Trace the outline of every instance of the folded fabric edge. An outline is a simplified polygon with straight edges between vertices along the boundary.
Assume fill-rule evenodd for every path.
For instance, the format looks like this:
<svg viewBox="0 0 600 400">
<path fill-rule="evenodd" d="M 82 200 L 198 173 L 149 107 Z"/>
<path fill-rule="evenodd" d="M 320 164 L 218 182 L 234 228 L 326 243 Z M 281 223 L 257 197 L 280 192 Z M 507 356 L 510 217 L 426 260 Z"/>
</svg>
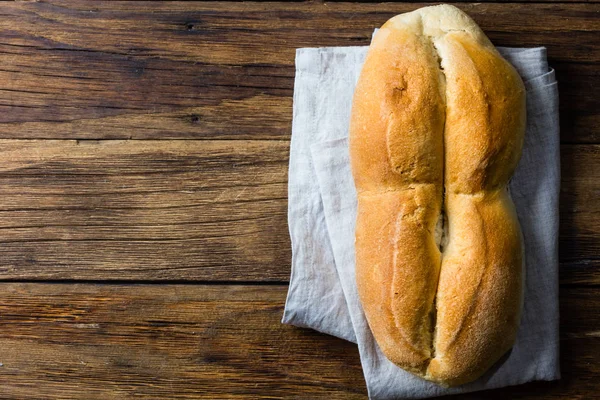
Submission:
<svg viewBox="0 0 600 400">
<path fill-rule="evenodd" d="M 320 169 L 321 159 L 319 156 L 324 150 L 335 148 L 341 145 L 347 147 L 348 138 L 343 137 L 341 138 L 332 139 L 325 141 L 318 142 L 310 145 L 310 155 L 312 159 L 314 171 L 317 178 L 317 183 L 320 197 L 323 203 L 323 186 Z M 344 337 L 337 335 L 336 336 L 356 344 L 357 340 L 354 328 L 354 323 L 352 320 L 352 314 L 349 312 L 352 324 L 352 331 L 350 332 Z M 333 250 L 336 274 L 339 282 L 341 283 L 340 270 L 338 267 L 338 261 L 336 258 L 336 252 Z M 348 309 L 348 297 L 347 290 L 343 284 L 341 284 L 342 294 L 343 292 L 345 304 Z M 331 232 L 330 221 L 325 212 L 325 222 L 328 232 Z M 323 204 L 323 208 L 325 211 L 325 204 Z M 329 233 L 330 240 L 331 242 L 331 236 Z"/>
</svg>

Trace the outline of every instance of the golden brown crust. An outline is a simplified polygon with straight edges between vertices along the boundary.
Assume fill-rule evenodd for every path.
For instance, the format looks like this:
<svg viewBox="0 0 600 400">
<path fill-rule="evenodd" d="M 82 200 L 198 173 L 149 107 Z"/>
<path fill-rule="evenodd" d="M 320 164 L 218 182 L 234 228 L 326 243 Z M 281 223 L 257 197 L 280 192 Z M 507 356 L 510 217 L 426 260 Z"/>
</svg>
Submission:
<svg viewBox="0 0 600 400">
<path fill-rule="evenodd" d="M 445 157 L 445 189 L 457 193 L 473 193 L 483 190 L 491 190 L 504 186 L 512 175 L 520 156 L 520 150 L 522 146 L 525 118 L 524 88 L 520 78 L 512 66 L 498 55 L 496 51 L 480 45 L 470 36 L 463 32 L 451 32 L 438 42 L 446 80 L 447 100 L 446 127 L 444 135 Z"/>
<path fill-rule="evenodd" d="M 368 73 L 363 73 L 356 87 L 351 124 L 353 131 L 350 140 L 353 167 L 357 191 L 395 189 L 413 183 L 434 183 L 441 186 L 443 166 L 443 142 L 444 104 L 439 79 L 439 70 L 432 46 L 428 46 L 425 39 L 406 29 L 389 29 L 384 26 L 375 37 L 365 63 Z"/>
<path fill-rule="evenodd" d="M 394 17 L 384 25 L 374 38 L 355 92 L 350 129 L 350 151 L 354 178 L 359 198 L 356 231 L 356 275 L 359 294 L 371 329 L 384 354 L 397 365 L 427 379 L 446 385 L 462 384 L 478 378 L 511 347 L 518 327 L 522 287 L 522 249 L 519 224 L 505 187 L 519 159 L 524 134 L 525 114 L 524 88 L 518 74 L 499 54 L 472 20 L 455 7 L 444 5 L 426 8 Z M 441 254 L 436 242 L 435 228 L 442 211 L 442 192 L 446 191 L 444 205 L 448 220 L 447 245 Z"/>
<path fill-rule="evenodd" d="M 431 316 L 440 264 L 440 255 L 434 239 L 434 229 L 442 208 L 443 146 L 444 103 L 435 51 L 425 38 L 409 29 L 396 29 L 390 25 L 382 27 L 374 40 L 365 64 L 370 72 L 362 74 L 356 89 L 351 124 L 353 130 L 350 140 L 352 163 L 357 190 L 360 194 L 356 236 L 358 290 L 371 328 L 380 346 L 389 359 L 406 369 L 417 373 L 425 368 L 431 356 Z"/>
<path fill-rule="evenodd" d="M 476 379 L 506 352 L 513 344 L 519 322 L 520 297 L 522 282 L 521 270 L 522 260 L 520 229 L 514 209 L 506 191 L 502 189 L 494 192 L 483 192 L 477 195 L 447 194 L 445 205 L 449 223 L 449 240 L 444 252 L 436 299 L 437 313 L 434 347 L 436 353 L 426 372 L 426 378 L 449 385 L 458 385 Z"/>
<path fill-rule="evenodd" d="M 416 373 L 423 370 L 431 357 L 432 328 L 430 314 L 432 310 L 440 264 L 440 253 L 432 235 L 439 213 L 437 205 L 441 203 L 441 191 L 434 184 L 422 184 L 405 190 L 381 192 L 364 192 L 359 198 L 356 238 L 357 259 L 362 260 L 357 271 L 357 284 L 367 318 L 379 345 L 390 360 Z"/>
</svg>

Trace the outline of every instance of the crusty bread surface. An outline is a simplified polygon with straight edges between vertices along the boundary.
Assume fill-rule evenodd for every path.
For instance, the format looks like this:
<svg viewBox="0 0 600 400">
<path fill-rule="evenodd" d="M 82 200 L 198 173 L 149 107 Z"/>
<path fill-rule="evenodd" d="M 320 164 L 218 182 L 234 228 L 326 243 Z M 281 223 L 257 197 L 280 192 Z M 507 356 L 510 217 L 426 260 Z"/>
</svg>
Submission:
<svg viewBox="0 0 600 400">
<path fill-rule="evenodd" d="M 519 324 L 523 282 L 523 251 L 520 227 L 506 187 L 520 157 L 525 127 L 525 91 L 522 81 L 512 66 L 503 59 L 473 20 L 454 6 L 440 5 L 421 9 L 394 17 L 384 24 L 374 37 L 355 91 L 350 126 L 350 150 L 352 169 L 358 196 L 358 211 L 356 227 L 356 278 L 360 299 L 374 337 L 386 357 L 402 368 L 431 381 L 452 386 L 476 380 L 512 347 Z"/>
</svg>

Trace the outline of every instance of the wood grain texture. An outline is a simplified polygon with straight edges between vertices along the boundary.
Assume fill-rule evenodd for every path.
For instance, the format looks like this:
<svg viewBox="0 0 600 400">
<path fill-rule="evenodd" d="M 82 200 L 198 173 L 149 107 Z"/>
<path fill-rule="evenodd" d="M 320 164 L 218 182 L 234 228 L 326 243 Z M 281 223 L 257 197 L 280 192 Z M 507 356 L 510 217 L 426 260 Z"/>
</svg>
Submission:
<svg viewBox="0 0 600 400">
<path fill-rule="evenodd" d="M 87 399 L 170 398 L 244 399 L 253 398 L 345 399 L 365 399 L 365 387 L 355 345 L 314 331 L 280 325 L 287 286 L 123 285 L 41 284 L 2 283 L 0 287 L 0 346 L 2 350 L 0 376 L 3 397 L 24 399 L 55 398 Z M 563 378 L 560 382 L 531 384 L 448 399 L 499 399 L 512 398 L 537 399 L 541 393 L 545 399 L 584 398 L 600 389 L 600 383 L 594 378 L 600 371 L 599 306 L 599 288 L 561 290 L 561 346 Z"/>
<path fill-rule="evenodd" d="M 287 286 L 291 257 L 287 224 L 287 174 L 294 74 L 295 47 L 367 45 L 373 28 L 394 15 L 426 4 L 301 3 L 131 2 L 48 1 L 0 3 L 0 258 L 0 398 L 20 399 L 232 398 L 367 399 L 356 346 L 317 332 L 280 325 Z M 589 399 L 599 393 L 600 337 L 600 216 L 600 100 L 592 88 L 600 86 L 599 4 L 579 2 L 566 4 L 551 1 L 526 4 L 460 3 L 499 46 L 547 46 L 551 65 L 556 69 L 560 92 L 562 151 L 560 258 L 562 381 L 536 383 L 444 399 Z M 21 283 L 8 281 L 66 280 L 71 283 Z M 150 285 L 127 284 L 131 281 L 158 282 Z"/>
<path fill-rule="evenodd" d="M 287 177 L 289 141 L 188 141 L 174 140 L 148 141 L 0 140 L 0 279 L 68 279 L 266 281 L 288 281 L 291 257 L 287 221 Z M 561 197 L 561 279 L 563 283 L 600 283 L 597 233 L 600 229 L 600 205 L 596 200 L 600 192 L 600 145 L 562 145 L 563 187 Z"/>
<path fill-rule="evenodd" d="M 287 170 L 289 142 L 271 141 L 48 141 L 5 140 L 0 142 L 0 252 L 2 258 L 0 277 L 17 279 L 144 279 L 281 280 L 289 276 L 290 245 L 286 219 Z"/>
<path fill-rule="evenodd" d="M 37 138 L 268 139 L 289 139 L 294 71 L 294 49 L 300 47 L 367 45 L 373 29 L 395 14 L 414 9 L 425 4 L 341 4 L 157 2 L 97 2 L 70 1 L 4 3 L 0 12 L 0 138 Z M 596 66 L 600 59 L 598 4 L 528 4 L 460 3 L 461 7 L 475 19 L 498 46 L 547 46 L 551 65 L 556 68 L 560 91 L 562 139 L 566 143 L 600 143 L 600 100 L 591 88 L 600 86 L 600 75 Z"/>
<path fill-rule="evenodd" d="M 591 278 L 591 274 L 598 274 L 600 264 L 600 204 L 598 200 L 600 197 L 600 145 L 562 145 L 561 150 L 561 167 L 560 222 L 560 234 L 559 253 L 564 273 L 561 279 L 563 283 L 574 283 Z M 594 279 L 590 279 L 588 283 L 600 284 L 599 275 Z M 582 271 L 581 276 L 575 271 Z"/>
</svg>

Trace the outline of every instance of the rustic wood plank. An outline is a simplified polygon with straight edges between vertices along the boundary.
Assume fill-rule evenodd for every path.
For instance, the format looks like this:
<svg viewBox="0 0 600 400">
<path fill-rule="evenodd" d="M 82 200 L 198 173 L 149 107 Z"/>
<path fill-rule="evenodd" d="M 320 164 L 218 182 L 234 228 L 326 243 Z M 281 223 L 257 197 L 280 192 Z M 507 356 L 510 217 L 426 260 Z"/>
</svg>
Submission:
<svg viewBox="0 0 600 400">
<path fill-rule="evenodd" d="M 2 283 L 0 287 L 0 345 L 2 349 L 0 375 L 3 396 L 22 399 L 55 398 L 109 399 L 116 398 L 269 398 L 366 399 L 364 383 L 355 345 L 309 330 L 280 325 L 287 286 L 111 285 Z M 573 398 L 589 398 L 600 389 L 600 381 L 591 378 L 600 372 L 599 288 L 567 289 L 561 291 L 561 341 L 563 380 L 558 383 L 536 383 L 472 395 L 467 398 L 503 399 L 508 398 L 538 399 L 541 391 L 546 399 Z"/>
<path fill-rule="evenodd" d="M 1 278 L 36 279 L 139 279 L 280 280 L 289 275 L 290 254 L 286 218 L 286 183 L 289 142 L 249 141 L 47 141 L 5 140 L 0 147 L 0 255 L 2 259 L 0 274 Z"/>
<path fill-rule="evenodd" d="M 0 140 L 0 279 L 136 279 L 147 280 L 288 281 L 291 258 L 287 222 L 287 177 L 289 141 L 148 141 Z M 563 183 L 561 198 L 561 259 L 564 265 L 560 281 L 567 284 L 600 284 L 598 234 L 600 227 L 600 205 L 596 200 L 600 192 L 600 145 L 562 145 Z"/>
<path fill-rule="evenodd" d="M 561 165 L 562 172 L 560 206 L 560 242 L 559 246 L 560 258 L 564 265 L 561 271 L 561 283 L 583 283 L 600 284 L 600 229 L 600 167 L 595 160 L 600 160 L 600 146 L 582 145 L 562 145 L 561 150 Z"/>
<path fill-rule="evenodd" d="M 413 9 L 424 4 L 335 4 L 158 2 L 146 5 L 142 2 L 95 2 L 93 6 L 85 2 L 3 4 L 0 18 L 0 138 L 186 138 L 288 139 L 290 130 L 295 47 L 367 45 L 373 29 L 395 14 Z M 556 67 L 561 97 L 561 120 L 563 141 L 571 143 L 600 143 L 600 100 L 590 88 L 600 86 L 600 75 L 595 67 L 600 60 L 600 47 L 596 39 L 600 28 L 598 4 L 510 4 L 459 4 L 472 15 L 497 45 L 527 46 L 544 45 L 548 47 L 551 64 Z"/>
<path fill-rule="evenodd" d="M 4 396 L 16 398 L 153 398 L 236 398 L 240 399 L 302 395 L 312 398 L 363 398 L 364 386 L 356 348 L 352 344 L 307 330 L 280 325 L 286 287 L 263 286 L 156 286 L 38 285 L 9 284 L 0 286 L 0 345 L 2 349 L 0 383 Z"/>
<path fill-rule="evenodd" d="M 579 64 L 555 62 L 550 61 L 550 65 L 555 68 L 559 91 L 559 107 L 561 138 L 561 143 L 600 143 L 600 111 L 600 105 L 587 94 L 590 87 L 600 87 L 600 73 L 594 64 Z"/>
</svg>

